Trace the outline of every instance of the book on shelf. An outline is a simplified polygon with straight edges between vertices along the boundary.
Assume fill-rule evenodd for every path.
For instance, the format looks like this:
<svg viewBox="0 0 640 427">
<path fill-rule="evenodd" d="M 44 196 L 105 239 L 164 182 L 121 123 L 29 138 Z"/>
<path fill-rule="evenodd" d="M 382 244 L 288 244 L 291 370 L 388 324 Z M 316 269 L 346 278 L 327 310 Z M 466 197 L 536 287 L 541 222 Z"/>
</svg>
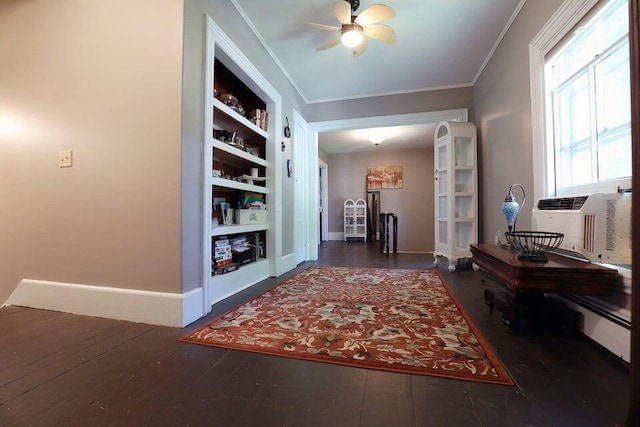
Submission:
<svg viewBox="0 0 640 427">
<path fill-rule="evenodd" d="M 223 266 L 217 267 L 214 270 L 214 275 L 220 275 L 232 272 L 233 271 L 237 270 L 240 266 L 239 264 L 231 263 Z"/>
<path fill-rule="evenodd" d="M 228 245 L 223 247 L 215 247 L 215 255 L 216 267 L 223 266 L 232 262 L 232 254 L 231 247 L 232 246 Z"/>
</svg>

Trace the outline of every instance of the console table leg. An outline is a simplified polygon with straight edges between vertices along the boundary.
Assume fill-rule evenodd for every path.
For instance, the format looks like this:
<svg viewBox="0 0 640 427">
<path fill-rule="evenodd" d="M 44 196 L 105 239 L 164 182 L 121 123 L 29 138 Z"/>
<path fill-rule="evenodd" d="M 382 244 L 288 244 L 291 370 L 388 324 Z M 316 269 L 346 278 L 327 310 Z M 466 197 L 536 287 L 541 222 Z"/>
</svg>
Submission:
<svg viewBox="0 0 640 427">
<path fill-rule="evenodd" d="M 484 302 L 489 308 L 490 313 L 494 313 L 493 312 L 495 305 L 495 296 L 493 292 L 489 290 L 484 290 Z"/>
</svg>

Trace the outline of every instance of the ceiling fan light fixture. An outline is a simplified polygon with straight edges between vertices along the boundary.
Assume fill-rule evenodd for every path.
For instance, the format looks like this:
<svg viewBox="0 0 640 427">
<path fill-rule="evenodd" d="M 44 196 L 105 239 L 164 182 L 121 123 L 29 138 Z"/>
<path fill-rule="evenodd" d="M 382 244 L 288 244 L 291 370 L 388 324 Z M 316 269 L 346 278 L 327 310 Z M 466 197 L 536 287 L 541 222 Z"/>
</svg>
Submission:
<svg viewBox="0 0 640 427">
<path fill-rule="evenodd" d="M 358 46 L 363 41 L 364 37 L 361 26 L 356 24 L 345 24 L 342 29 L 342 33 L 341 40 L 342 44 L 350 48 Z"/>
</svg>

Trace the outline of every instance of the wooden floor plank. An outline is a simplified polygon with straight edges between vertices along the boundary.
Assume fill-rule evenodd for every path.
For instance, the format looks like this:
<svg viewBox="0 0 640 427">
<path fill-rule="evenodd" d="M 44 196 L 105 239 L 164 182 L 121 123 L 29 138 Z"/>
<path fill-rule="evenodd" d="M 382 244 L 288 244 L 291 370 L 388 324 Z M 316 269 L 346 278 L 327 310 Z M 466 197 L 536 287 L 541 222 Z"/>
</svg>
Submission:
<svg viewBox="0 0 640 427">
<path fill-rule="evenodd" d="M 479 330 L 490 343 L 517 385 L 508 386 L 369 370 L 210 347 L 178 342 L 179 337 L 311 265 L 330 265 L 363 267 L 430 268 L 434 259 L 428 254 L 380 254 L 378 244 L 325 242 L 319 247 L 320 259 L 314 263 L 305 263 L 280 278 L 268 279 L 215 305 L 210 315 L 183 329 L 161 327 L 16 307 L 0 308 L 0 426 L 54 425 L 69 426 L 147 425 L 296 426 L 432 426 L 448 425 L 483 426 L 612 425 L 625 419 L 629 376 L 627 365 L 586 338 L 560 331 L 511 333 L 497 313 L 490 313 L 483 302 L 483 289 L 498 286 L 485 273 L 462 269 L 450 274 L 443 265 L 439 270 Z"/>
<path fill-rule="evenodd" d="M 13 393 L 22 394 L 31 388 L 33 384 L 40 384 L 69 370 L 91 357 L 92 353 L 99 352 L 101 348 L 109 348 L 115 343 L 128 338 L 134 338 L 144 331 L 149 330 L 150 326 L 131 323 L 113 321 L 109 322 L 102 319 L 95 320 L 89 317 L 80 325 L 76 317 L 71 319 L 65 316 L 68 322 L 46 322 L 50 325 L 55 323 L 56 333 L 52 335 L 50 328 L 46 340 L 39 336 L 35 336 L 27 343 L 14 342 L 9 348 L 18 348 L 22 351 L 15 351 L 10 362 L 4 365 L 4 357 L 0 357 L 3 362 L 0 369 L 0 377 L 5 388 L 0 389 L 0 402 L 4 402 L 11 395 L 6 393 L 6 389 L 11 389 Z"/>
</svg>

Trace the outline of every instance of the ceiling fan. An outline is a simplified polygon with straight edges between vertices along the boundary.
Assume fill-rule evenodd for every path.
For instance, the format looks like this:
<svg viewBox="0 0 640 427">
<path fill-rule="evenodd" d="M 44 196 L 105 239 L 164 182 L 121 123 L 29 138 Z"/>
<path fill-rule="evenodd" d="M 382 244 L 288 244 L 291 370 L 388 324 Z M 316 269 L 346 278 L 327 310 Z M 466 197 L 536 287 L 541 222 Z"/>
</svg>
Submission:
<svg viewBox="0 0 640 427">
<path fill-rule="evenodd" d="M 322 30 L 331 31 L 340 31 L 341 35 L 318 47 L 316 50 L 324 50 L 337 45 L 342 42 L 346 46 L 353 49 L 353 56 L 358 57 L 362 55 L 368 46 L 367 37 L 389 44 L 393 44 L 396 39 L 395 31 L 390 27 L 379 22 L 395 17 L 396 13 L 394 9 L 386 5 L 380 4 L 375 4 L 367 8 L 358 16 L 354 15 L 360 4 L 360 0 L 338 0 L 333 3 L 332 9 L 335 16 L 342 25 L 340 27 L 314 23 L 307 23 L 308 26 Z"/>
</svg>

